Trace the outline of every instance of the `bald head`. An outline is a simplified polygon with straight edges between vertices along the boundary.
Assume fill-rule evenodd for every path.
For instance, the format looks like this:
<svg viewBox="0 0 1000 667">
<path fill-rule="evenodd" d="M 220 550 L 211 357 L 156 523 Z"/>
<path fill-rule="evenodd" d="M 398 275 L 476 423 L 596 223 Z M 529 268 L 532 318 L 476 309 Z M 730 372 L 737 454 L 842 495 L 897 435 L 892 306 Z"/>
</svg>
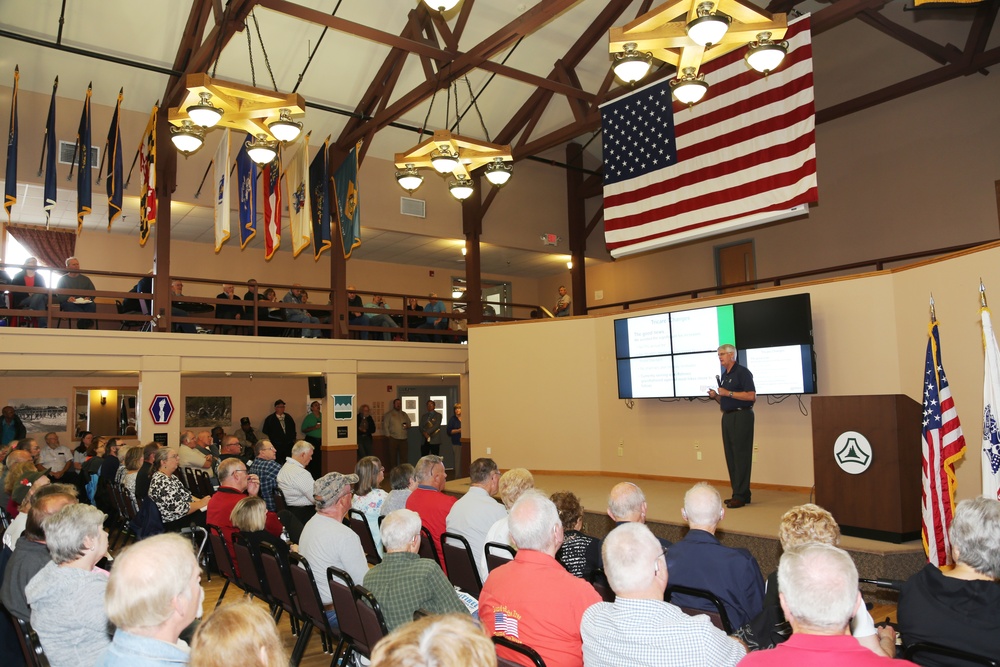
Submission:
<svg viewBox="0 0 1000 667">
<path fill-rule="evenodd" d="M 644 494 L 638 486 L 630 482 L 623 482 L 614 486 L 609 494 L 608 501 L 608 514 L 615 522 L 637 522 L 644 523 L 647 506 Z"/>
<path fill-rule="evenodd" d="M 689 524 L 691 528 L 708 531 L 714 534 L 716 527 L 723 517 L 724 513 L 721 496 L 715 488 L 704 482 L 700 482 L 686 492 L 682 515 Z"/>
</svg>

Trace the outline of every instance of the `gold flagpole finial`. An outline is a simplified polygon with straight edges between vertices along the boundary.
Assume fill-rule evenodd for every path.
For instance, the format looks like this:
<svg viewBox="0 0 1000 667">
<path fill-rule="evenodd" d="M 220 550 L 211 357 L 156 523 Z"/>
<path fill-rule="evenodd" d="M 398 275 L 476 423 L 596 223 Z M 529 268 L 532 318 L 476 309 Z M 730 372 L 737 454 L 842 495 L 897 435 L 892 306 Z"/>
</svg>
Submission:
<svg viewBox="0 0 1000 667">
<path fill-rule="evenodd" d="M 979 288 L 980 296 L 980 303 L 982 308 L 987 308 L 988 306 L 985 290 L 984 283 L 980 277 L 980 284 Z"/>
<path fill-rule="evenodd" d="M 929 302 L 930 314 L 931 323 L 932 322 L 936 321 L 935 301 L 931 293 Z"/>
</svg>

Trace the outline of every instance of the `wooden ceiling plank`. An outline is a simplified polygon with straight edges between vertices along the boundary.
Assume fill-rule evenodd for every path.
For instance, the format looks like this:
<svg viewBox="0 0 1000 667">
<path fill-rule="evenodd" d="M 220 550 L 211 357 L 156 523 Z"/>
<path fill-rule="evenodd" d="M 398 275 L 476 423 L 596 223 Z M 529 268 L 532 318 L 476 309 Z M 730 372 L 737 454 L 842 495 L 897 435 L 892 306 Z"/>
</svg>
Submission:
<svg viewBox="0 0 1000 667">
<path fill-rule="evenodd" d="M 942 46 L 931 40 L 888 19 L 878 12 L 870 9 L 857 14 L 859 20 L 923 54 L 942 65 L 958 61 L 963 54 L 958 48 L 951 45 Z"/>
<path fill-rule="evenodd" d="M 855 18 L 861 12 L 867 10 L 880 10 L 890 0 L 839 0 L 839 1 L 813 14 L 810 20 L 812 36 L 815 36 Z"/>
<path fill-rule="evenodd" d="M 453 33 L 457 42 L 460 43 L 463 34 L 471 13 L 471 11 L 474 5 L 474 0 L 465 0 L 463 3 L 456 21 Z"/>
<path fill-rule="evenodd" d="M 579 80 L 576 76 L 575 71 L 566 67 L 562 60 L 557 60 L 554 69 L 555 75 L 564 83 L 579 88 Z M 583 100 L 577 98 L 567 97 L 567 99 L 575 120 L 579 120 L 583 118 L 589 110 L 589 105 Z"/>
</svg>

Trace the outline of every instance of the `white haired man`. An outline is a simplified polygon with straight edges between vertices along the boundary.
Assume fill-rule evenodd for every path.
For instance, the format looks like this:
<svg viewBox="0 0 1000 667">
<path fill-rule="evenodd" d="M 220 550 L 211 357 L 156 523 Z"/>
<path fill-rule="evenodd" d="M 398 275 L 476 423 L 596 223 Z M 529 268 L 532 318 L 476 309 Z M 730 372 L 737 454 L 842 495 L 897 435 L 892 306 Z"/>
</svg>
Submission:
<svg viewBox="0 0 1000 667">
<path fill-rule="evenodd" d="M 413 620 L 413 613 L 420 608 L 432 614 L 469 613 L 439 566 L 431 560 L 419 557 L 421 519 L 414 511 L 402 509 L 387 514 L 381 525 L 381 536 L 386 552 L 382 562 L 372 568 L 365 574 L 363 584 L 378 600 L 382 609 L 388 629 L 392 632 Z"/>
<path fill-rule="evenodd" d="M 313 495 L 314 487 L 314 480 L 307 468 L 314 454 L 313 445 L 301 439 L 292 446 L 291 455 L 285 462 L 277 476 L 277 483 L 284 496 L 289 510 L 304 523 L 310 519 L 315 512 Z"/>
<path fill-rule="evenodd" d="M 616 527 L 629 522 L 645 523 L 647 510 L 647 504 L 644 493 L 639 486 L 631 482 L 622 482 L 613 486 L 609 494 L 607 504 L 607 514 L 615 522 Z M 593 571 L 603 569 L 602 548 L 602 541 L 597 540 L 589 544 L 585 553 L 584 578 L 588 578 Z M 672 543 L 664 538 L 656 537 L 664 549 L 671 547 Z"/>
<path fill-rule="evenodd" d="M 913 663 L 880 656 L 860 644 L 849 632 L 850 620 L 864 603 L 858 588 L 858 572 L 850 556 L 842 550 L 826 544 L 810 544 L 784 553 L 780 560 L 778 572 L 780 604 L 793 630 L 792 636 L 774 649 L 752 652 L 738 664 L 750 667 L 797 667 L 804 664 L 813 667 L 839 667 L 845 665 L 864 667 L 884 665 L 908 665 Z"/>
<path fill-rule="evenodd" d="M 584 613 L 581 625 L 584 661 L 587 667 L 618 667 L 625 664 L 634 667 L 730 667 L 737 664 L 746 652 L 742 645 L 715 627 L 705 615 L 689 616 L 674 605 L 663 601 L 664 593 L 668 583 L 668 570 L 662 547 L 647 527 L 639 523 L 625 523 L 611 531 L 604 541 L 603 547 L 606 576 L 617 597 L 613 603 L 603 602 L 593 605 Z"/>
<path fill-rule="evenodd" d="M 64 261 L 67 271 L 59 280 L 56 287 L 61 290 L 70 289 L 75 291 L 68 294 L 60 294 L 55 296 L 55 300 L 60 304 L 60 310 L 64 312 L 83 313 L 96 313 L 96 305 L 91 297 L 85 293 L 97 290 L 89 277 L 80 273 L 80 261 L 75 257 L 69 257 Z M 77 329 L 89 329 L 95 325 L 92 319 L 76 319 Z"/>
<path fill-rule="evenodd" d="M 479 599 L 479 617 L 487 634 L 504 636 L 533 648 L 549 667 L 580 667 L 583 663 L 580 623 L 585 609 L 600 601 L 600 597 L 589 583 L 570 574 L 554 557 L 563 541 L 563 527 L 554 503 L 540 491 L 530 490 L 523 494 L 511 508 L 509 523 L 511 535 L 518 548 L 514 560 L 494 570 L 485 583 Z M 498 656 L 516 661 L 514 654 L 498 646 Z"/>
<path fill-rule="evenodd" d="M 116 628 L 111 644 L 102 658 L 96 664 L 100 667 L 157 667 L 167 664 L 187 664 L 189 655 L 187 644 L 179 639 L 181 632 L 201 615 L 204 592 L 201 586 L 201 571 L 189 541 L 175 534 L 163 534 L 145 539 L 127 548 L 116 560 L 108 582 L 105 601 L 108 618 Z"/>
<path fill-rule="evenodd" d="M 725 501 L 726 506 L 733 509 L 740 508 L 751 502 L 750 486 L 754 429 L 754 415 L 753 408 L 756 396 L 753 374 L 745 367 L 737 363 L 737 350 L 732 344 L 724 344 L 716 350 L 723 373 L 719 379 L 718 390 L 709 389 L 708 396 L 719 403 L 722 414 L 722 434 L 725 456 L 732 489 L 732 497 Z"/>
<path fill-rule="evenodd" d="M 759 565 L 747 549 L 726 547 L 714 536 L 718 525 L 725 516 L 722 500 L 717 489 L 701 481 L 686 492 L 681 512 L 690 529 L 685 537 L 670 548 L 667 557 L 671 580 L 675 584 L 711 591 L 722 601 L 733 627 L 739 627 L 747 623 L 763 609 L 764 583 Z M 702 599 L 677 594 L 673 600 L 679 606 L 713 611 L 714 606 Z"/>
</svg>

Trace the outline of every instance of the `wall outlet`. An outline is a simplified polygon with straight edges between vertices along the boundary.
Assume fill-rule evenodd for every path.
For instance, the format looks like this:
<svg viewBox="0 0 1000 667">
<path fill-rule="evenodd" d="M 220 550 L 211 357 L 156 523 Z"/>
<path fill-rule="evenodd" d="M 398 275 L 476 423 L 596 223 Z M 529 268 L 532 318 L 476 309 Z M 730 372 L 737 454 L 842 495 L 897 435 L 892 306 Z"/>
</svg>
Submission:
<svg viewBox="0 0 1000 667">
<path fill-rule="evenodd" d="M 701 442 L 696 440 L 693 444 L 694 444 L 694 448 L 696 451 L 701 449 L 700 443 Z"/>
<path fill-rule="evenodd" d="M 623 445 L 623 444 L 620 443 L 617 449 L 617 455 L 622 458 L 624 450 Z"/>
<path fill-rule="evenodd" d="M 759 448 L 755 445 L 753 449 L 752 458 L 752 463 L 756 463 L 758 459 L 758 456 Z"/>
<path fill-rule="evenodd" d="M 696 460 L 701 461 L 702 459 L 702 453 L 701 451 L 697 451 L 696 454 Z"/>
<path fill-rule="evenodd" d="M 491 454 L 491 447 L 487 447 L 486 449 L 486 453 L 487 455 Z"/>
<path fill-rule="evenodd" d="M 604 296 L 603 290 L 595 290 L 594 295 L 595 302 L 596 301 L 598 301 L 603 300 Z"/>
</svg>

